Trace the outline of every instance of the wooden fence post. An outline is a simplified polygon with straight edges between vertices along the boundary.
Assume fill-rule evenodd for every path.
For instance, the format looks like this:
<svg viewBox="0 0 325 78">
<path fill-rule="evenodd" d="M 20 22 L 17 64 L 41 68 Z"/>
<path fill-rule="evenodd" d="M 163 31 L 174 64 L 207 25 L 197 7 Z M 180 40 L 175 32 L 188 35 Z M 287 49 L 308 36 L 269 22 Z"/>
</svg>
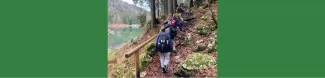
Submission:
<svg viewBox="0 0 325 78">
<path fill-rule="evenodd" d="M 136 64 L 136 78 L 140 78 L 140 73 L 139 60 L 139 52 L 136 52 L 135 56 Z"/>
</svg>

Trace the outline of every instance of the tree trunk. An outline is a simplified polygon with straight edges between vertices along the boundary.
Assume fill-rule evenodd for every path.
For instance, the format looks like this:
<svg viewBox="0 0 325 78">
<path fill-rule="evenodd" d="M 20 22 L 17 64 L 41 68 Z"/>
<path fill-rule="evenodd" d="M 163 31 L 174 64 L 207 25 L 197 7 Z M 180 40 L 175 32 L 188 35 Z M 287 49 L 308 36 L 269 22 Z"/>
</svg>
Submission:
<svg viewBox="0 0 325 78">
<path fill-rule="evenodd" d="M 194 5 L 193 4 L 193 0 L 190 0 L 190 7 L 191 9 Z"/>
<path fill-rule="evenodd" d="M 168 1 L 167 0 L 163 0 L 164 4 L 163 3 L 164 7 L 164 14 L 167 15 L 168 15 Z"/>
<path fill-rule="evenodd" d="M 156 12 L 155 7 L 155 0 L 152 0 L 151 3 L 151 23 L 153 27 L 156 27 L 156 19 L 155 10 Z"/>
<path fill-rule="evenodd" d="M 160 6 L 161 10 L 160 11 L 161 13 L 159 14 L 164 15 L 165 13 L 165 2 L 164 1 L 166 0 L 160 0 L 160 4 L 162 4 Z"/>
<path fill-rule="evenodd" d="M 173 0 L 168 0 L 168 12 L 169 14 L 173 14 Z"/>
<path fill-rule="evenodd" d="M 178 7 L 177 0 L 174 0 L 173 5 L 173 10 L 174 14 L 176 11 L 177 5 Z"/>
<path fill-rule="evenodd" d="M 159 9 L 160 11 L 160 5 L 159 7 L 160 3 L 160 0 L 156 0 L 158 1 L 157 6 L 157 16 L 158 18 L 160 14 Z"/>
</svg>

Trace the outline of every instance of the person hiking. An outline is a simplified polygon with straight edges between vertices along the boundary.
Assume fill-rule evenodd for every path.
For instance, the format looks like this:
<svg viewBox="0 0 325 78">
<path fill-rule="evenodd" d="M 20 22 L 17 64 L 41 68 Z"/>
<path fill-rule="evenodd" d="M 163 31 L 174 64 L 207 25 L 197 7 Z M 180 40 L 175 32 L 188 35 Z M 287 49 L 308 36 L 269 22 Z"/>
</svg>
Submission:
<svg viewBox="0 0 325 78">
<path fill-rule="evenodd" d="M 185 12 L 185 7 L 183 3 L 180 3 L 180 6 L 177 7 L 177 11 L 175 12 L 181 13 Z"/>
<path fill-rule="evenodd" d="M 162 72 L 165 73 L 167 72 L 167 66 L 169 62 L 170 56 L 170 52 L 173 50 L 172 47 L 173 49 L 172 44 L 173 46 L 172 39 L 171 40 L 170 36 L 166 31 L 165 33 L 165 29 L 161 29 L 161 30 L 160 34 L 159 32 L 155 43 L 155 47 L 154 52 L 158 52 L 156 51 L 160 52 L 159 57 L 160 55 L 160 64 Z M 154 54 L 150 55 L 150 56 L 154 56 L 152 55 Z"/>
<path fill-rule="evenodd" d="M 163 29 L 166 29 L 166 32 L 170 34 L 171 38 L 171 39 L 175 39 L 174 38 L 177 34 L 177 28 L 179 28 L 181 32 L 182 30 L 183 32 L 181 20 L 178 19 L 176 14 L 172 15 L 170 15 L 170 18 L 166 20 L 163 24 L 164 25 Z M 177 45 L 173 45 L 173 50 L 176 50 L 175 46 Z M 174 42 L 173 42 L 174 44 L 176 43 Z"/>
</svg>

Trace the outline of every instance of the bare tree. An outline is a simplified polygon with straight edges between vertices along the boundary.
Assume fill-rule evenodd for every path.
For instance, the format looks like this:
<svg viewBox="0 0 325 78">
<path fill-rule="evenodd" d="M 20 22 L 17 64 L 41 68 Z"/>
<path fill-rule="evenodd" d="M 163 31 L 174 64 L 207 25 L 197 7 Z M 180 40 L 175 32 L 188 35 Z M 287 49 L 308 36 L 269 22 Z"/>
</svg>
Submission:
<svg viewBox="0 0 325 78">
<path fill-rule="evenodd" d="M 151 0 L 151 23 L 153 27 L 156 27 L 156 19 L 155 10 L 156 12 L 155 7 L 156 9 L 155 4 L 155 0 Z"/>
<path fill-rule="evenodd" d="M 157 10 L 157 17 L 159 17 L 160 13 L 160 5 L 159 7 L 160 3 L 161 0 L 157 0 L 156 2 Z"/>
<path fill-rule="evenodd" d="M 173 12 L 173 0 L 168 0 L 168 6 L 167 4 L 168 8 L 168 13 L 172 14 Z"/>
</svg>

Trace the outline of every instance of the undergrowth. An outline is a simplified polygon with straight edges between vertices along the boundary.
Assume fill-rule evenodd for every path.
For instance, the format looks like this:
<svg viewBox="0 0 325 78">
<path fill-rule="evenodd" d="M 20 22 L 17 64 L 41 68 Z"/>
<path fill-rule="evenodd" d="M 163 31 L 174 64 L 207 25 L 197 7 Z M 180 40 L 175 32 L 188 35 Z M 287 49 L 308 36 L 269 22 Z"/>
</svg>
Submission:
<svg viewBox="0 0 325 78">
<path fill-rule="evenodd" d="M 193 76 L 196 70 L 203 69 L 205 69 L 216 66 L 216 62 L 215 58 L 211 56 L 206 54 L 195 53 L 191 55 L 190 55 L 186 60 L 182 62 L 178 65 L 177 70 L 177 71 L 173 74 L 177 76 L 186 77 Z"/>
<path fill-rule="evenodd" d="M 140 58 L 140 70 L 141 72 L 144 71 L 145 67 L 147 67 L 149 64 L 150 63 L 152 62 L 152 57 L 149 56 L 152 55 L 154 52 L 153 53 L 154 49 L 154 44 L 155 43 L 151 42 L 147 44 L 144 48 L 145 51 L 141 54 L 139 58 Z"/>
</svg>

